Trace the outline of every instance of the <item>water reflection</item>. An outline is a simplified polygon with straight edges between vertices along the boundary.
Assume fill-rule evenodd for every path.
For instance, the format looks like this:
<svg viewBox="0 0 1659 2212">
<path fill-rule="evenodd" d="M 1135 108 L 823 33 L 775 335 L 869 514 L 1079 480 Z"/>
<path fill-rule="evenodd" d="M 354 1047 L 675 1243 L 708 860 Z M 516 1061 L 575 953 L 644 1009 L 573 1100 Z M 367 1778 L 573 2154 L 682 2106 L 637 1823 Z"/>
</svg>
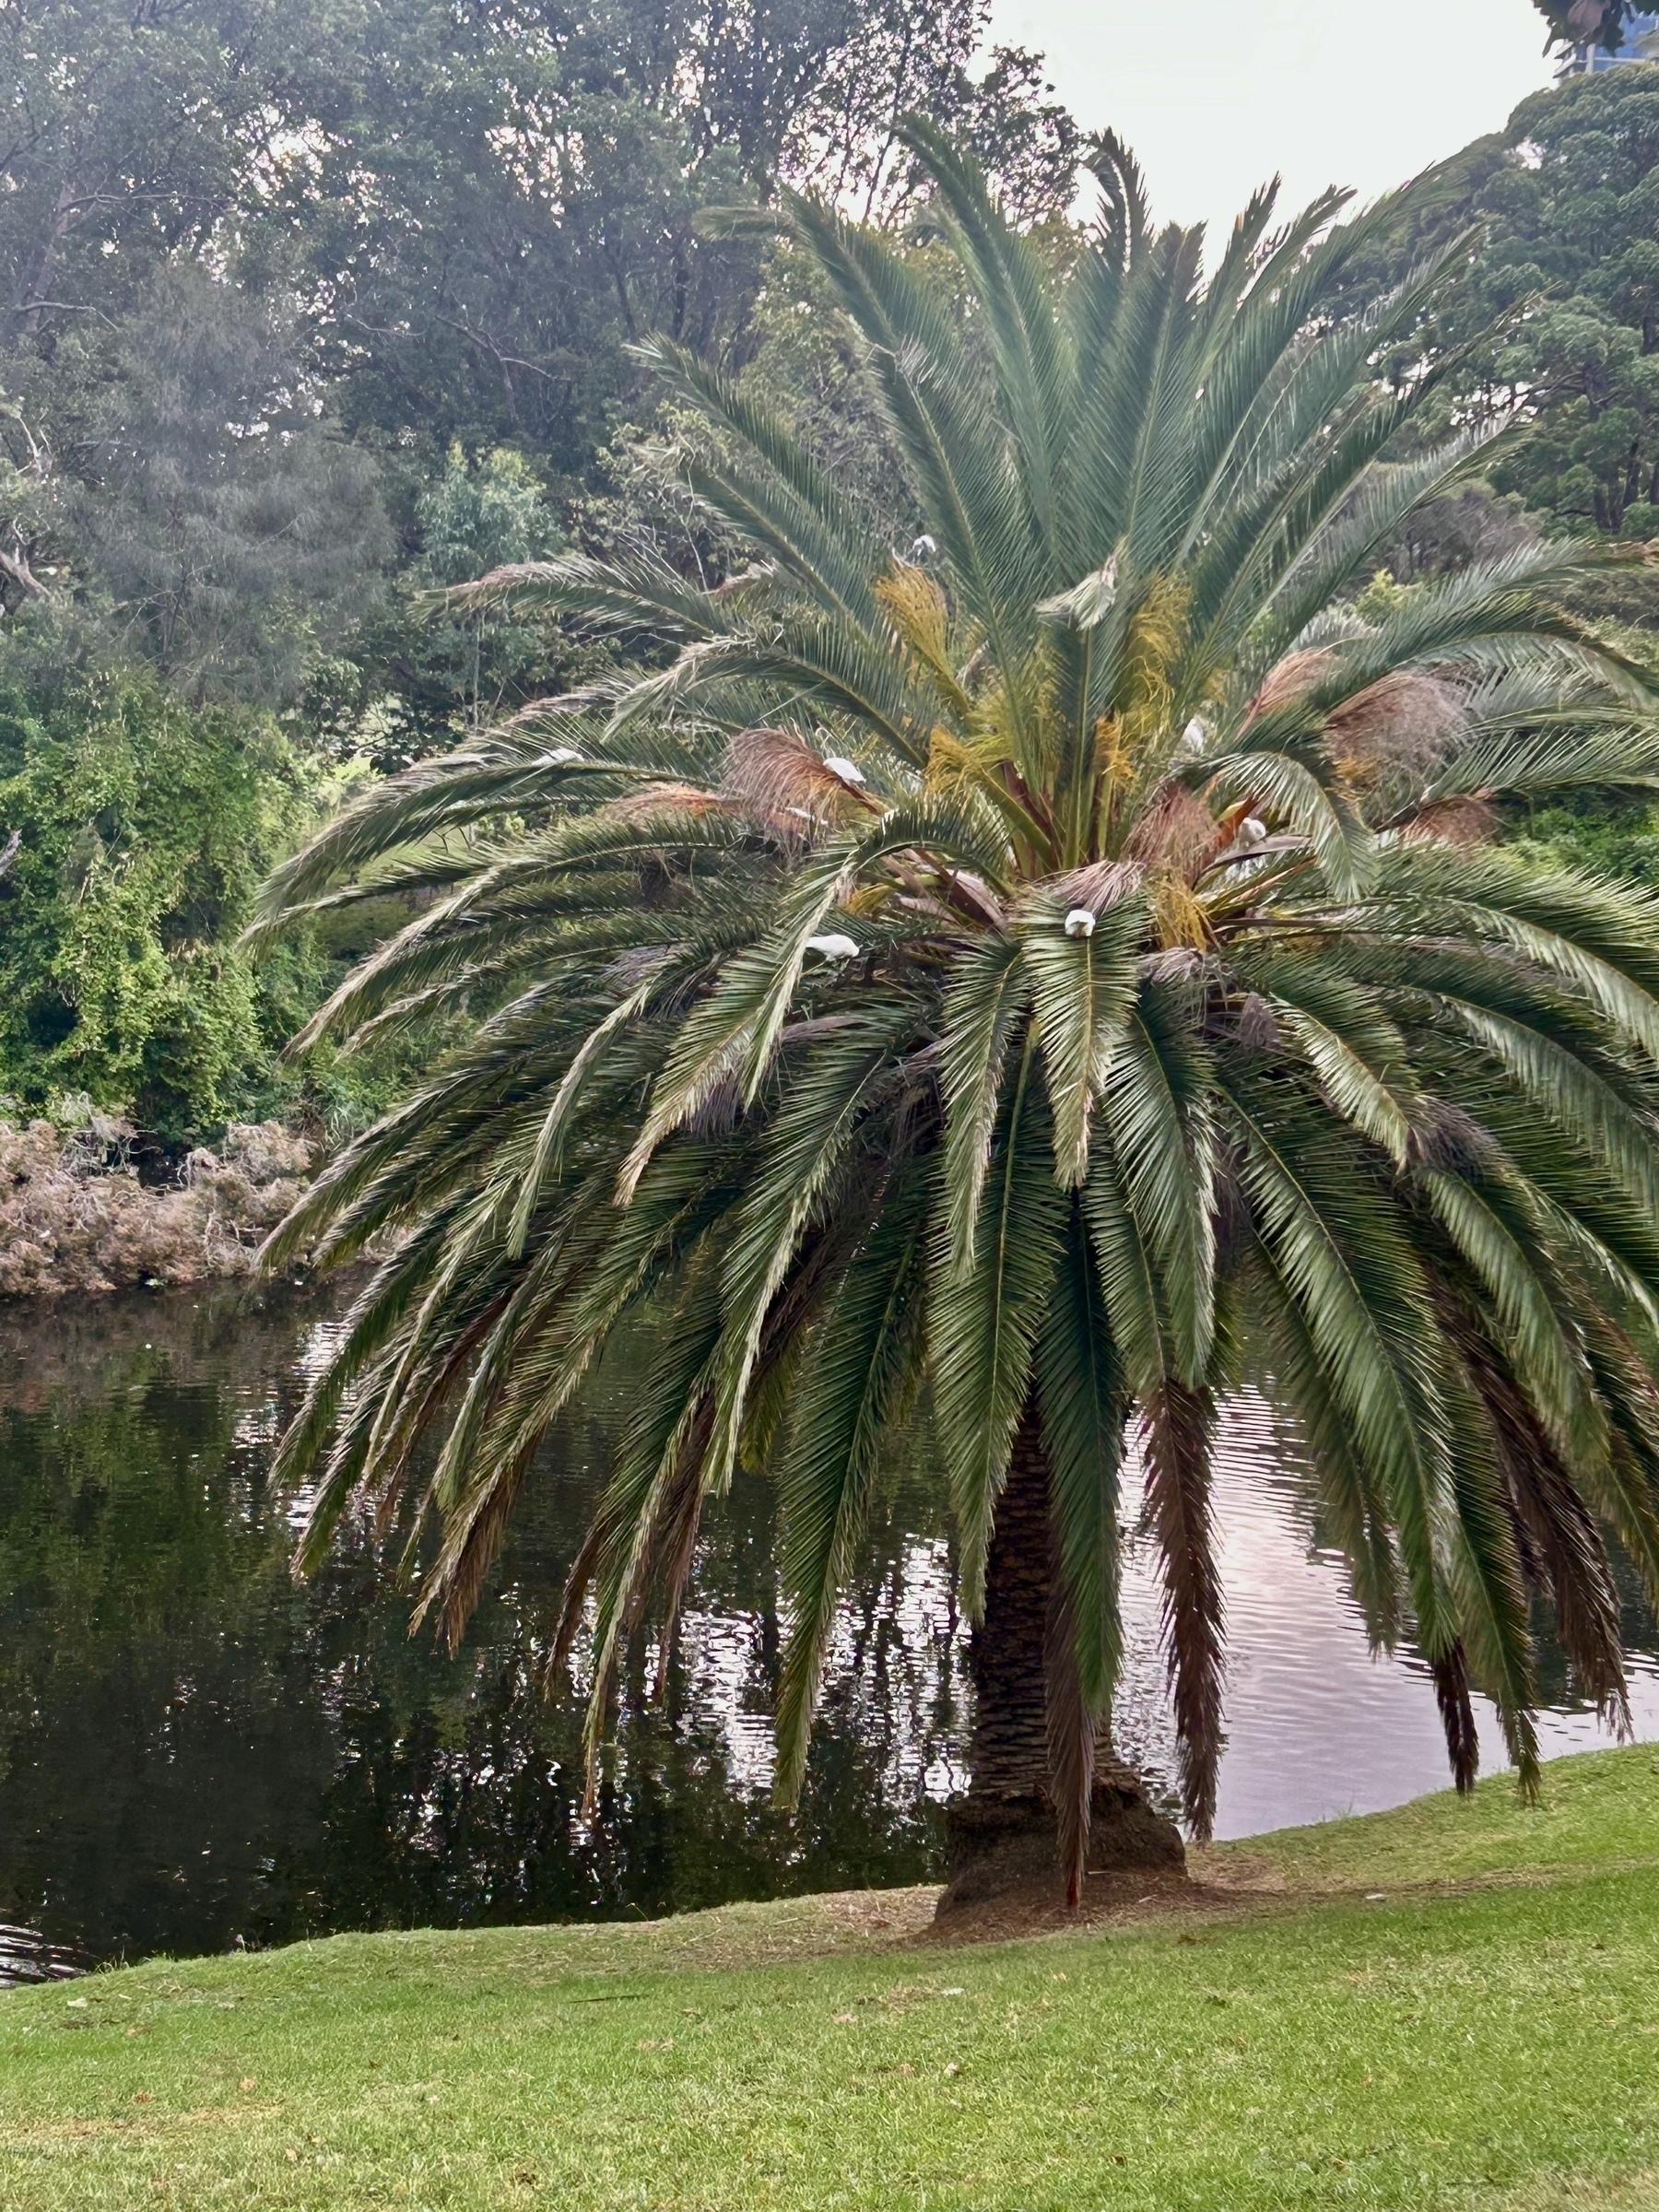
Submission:
<svg viewBox="0 0 1659 2212">
<path fill-rule="evenodd" d="M 1446 1783 L 1444 1741 L 1427 1670 L 1409 1650 L 1390 1660 L 1372 1660 L 1340 1559 L 1324 1539 L 1317 1512 L 1275 1441 L 1268 1411 L 1258 1398 L 1228 1408 L 1220 1441 L 1218 1489 L 1230 1631 L 1228 1748 L 1220 1775 L 1216 1833 L 1224 1838 L 1388 1806 Z M 1612 1740 L 1571 1689 L 1559 1651 L 1540 1620 L 1540 1688 L 1551 1708 L 1539 1720 L 1541 1747 L 1546 1758 Z M 1632 1574 L 1616 1559 L 1630 1670 L 1632 1717 L 1639 1735 L 1659 1737 L 1659 1639 Z M 1135 1576 L 1132 1598 L 1136 1648 L 1147 1656 L 1156 1631 L 1156 1602 L 1146 1577 Z M 1486 1700 L 1476 1700 L 1484 1772 L 1503 1768 L 1508 1759 L 1495 1713 Z M 1162 1713 L 1154 1712 L 1150 1735 L 1156 1747 Z"/>
<path fill-rule="evenodd" d="M 359 1531 L 315 1583 L 297 1588 L 287 1569 L 293 1500 L 271 1494 L 265 1469 L 328 1315 L 316 1297 L 300 1292 L 253 1310 L 197 1295 L 0 1312 L 0 1916 L 101 1958 L 220 1949 L 344 1928 L 666 1912 L 746 1896 L 925 1878 L 938 1868 L 942 1802 L 961 1782 L 963 1640 L 937 1488 L 922 1471 L 894 1477 L 876 1512 L 838 1632 L 802 1811 L 787 1819 L 769 1805 L 771 1703 L 780 1640 L 768 1488 L 741 1479 L 712 1512 L 661 1702 L 650 1650 L 633 1654 L 616 1755 L 594 1820 L 582 1819 L 578 1717 L 537 1690 L 564 1571 L 606 1447 L 602 1407 L 566 1422 L 549 1444 L 496 1583 L 458 1660 L 406 1633 L 406 1602 L 384 1585 L 368 1532 Z M 1223 1834 L 1395 1801 L 1444 1780 L 1433 1698 L 1406 1661 L 1371 1663 L 1335 1566 L 1272 1445 L 1262 1407 L 1243 1405 L 1230 1416 L 1220 1494 L 1234 1651 L 1220 1807 Z M 1157 1775 L 1171 1771 L 1151 1587 L 1137 1570 L 1127 1595 L 1131 1649 L 1118 1718 L 1120 1741 Z M 1551 1748 L 1593 1731 L 1560 1683 Z M 1640 1717 L 1659 1734 L 1659 1675 L 1648 1666 L 1637 1685 Z M 1651 1624 L 1632 1608 L 1631 1636 L 1652 1646 Z"/>
<path fill-rule="evenodd" d="M 288 1571 L 289 1500 L 269 1494 L 265 1473 L 322 1313 L 303 1297 L 251 1312 L 207 1300 L 114 1300 L 0 1316 L 0 1915 L 108 1958 L 277 1941 L 330 1929 L 681 1910 L 739 1896 L 923 1878 L 936 1865 L 940 1813 L 924 1786 L 959 1736 L 955 1620 L 933 1608 L 949 1581 L 929 1499 L 899 1483 L 872 1524 L 858 1583 L 867 1625 L 847 1622 L 861 1664 L 835 1685 L 800 1815 L 786 1820 L 766 1802 L 770 1712 L 779 1642 L 767 1488 L 741 1480 L 711 1518 L 665 1700 L 651 1704 L 644 1651 L 626 1687 L 619 1749 L 592 1823 L 582 1821 L 578 1722 L 569 1703 L 548 1706 L 535 1684 L 582 1504 L 604 1452 L 596 1422 L 568 1422 L 553 1441 L 497 1582 L 459 1660 L 406 1635 L 406 1603 L 382 1584 L 365 1533 L 314 1583 L 296 1588 Z"/>
<path fill-rule="evenodd" d="M 0 1924 L 0 1988 L 26 1983 L 74 1978 L 86 1971 L 91 1962 L 78 1949 L 53 1945 L 39 1930 Z"/>
</svg>

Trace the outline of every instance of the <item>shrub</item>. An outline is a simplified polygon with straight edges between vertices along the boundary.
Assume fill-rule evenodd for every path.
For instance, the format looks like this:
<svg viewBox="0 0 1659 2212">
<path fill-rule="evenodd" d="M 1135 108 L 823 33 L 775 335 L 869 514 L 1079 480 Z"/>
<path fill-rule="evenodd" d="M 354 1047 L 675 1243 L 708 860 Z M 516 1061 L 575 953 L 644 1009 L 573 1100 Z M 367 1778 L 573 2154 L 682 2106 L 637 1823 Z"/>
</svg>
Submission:
<svg viewBox="0 0 1659 2212">
<path fill-rule="evenodd" d="M 220 708 L 192 709 L 169 697 L 150 677 L 127 673 L 84 678 L 53 700 L 27 694 L 0 698 L 0 839 L 20 832 L 18 853 L 0 886 L 0 1091 L 37 1112 L 65 1092 L 80 1092 L 177 1150 L 253 1104 L 272 1047 L 259 975 L 235 941 L 257 882 L 309 811 L 305 769 L 270 718 Z"/>
</svg>

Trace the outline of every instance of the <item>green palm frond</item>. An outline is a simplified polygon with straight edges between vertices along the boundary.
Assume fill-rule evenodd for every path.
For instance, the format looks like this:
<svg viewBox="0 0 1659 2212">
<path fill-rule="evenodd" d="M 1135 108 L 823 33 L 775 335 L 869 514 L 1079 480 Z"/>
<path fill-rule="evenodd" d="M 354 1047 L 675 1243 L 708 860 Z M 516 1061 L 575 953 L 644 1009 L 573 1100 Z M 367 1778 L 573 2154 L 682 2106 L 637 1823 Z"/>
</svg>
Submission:
<svg viewBox="0 0 1659 2212">
<path fill-rule="evenodd" d="M 848 1268 L 811 1342 L 811 1366 L 780 1477 L 783 1578 L 791 1622 L 779 1680 L 777 1796 L 787 1806 L 797 1800 L 806 1762 L 812 1718 L 839 1596 L 847 1581 L 889 1423 L 905 1402 L 907 1385 L 919 1366 L 922 1347 L 918 1327 L 928 1218 L 923 1178 L 912 1174 L 891 1192 L 867 1247 Z"/>
<path fill-rule="evenodd" d="M 1035 1038 L 1028 1035 L 983 1187 L 974 1266 L 965 1274 L 953 1266 L 948 1244 L 941 1239 L 928 1303 L 931 1367 L 942 1447 L 961 1546 L 961 1578 L 966 1611 L 975 1618 L 983 1605 L 985 1571 L 998 1495 L 1006 1477 L 1012 1441 L 1029 1394 L 1033 1351 L 1057 1263 L 1068 1209 L 1053 1173 L 1052 1133 L 1036 1065 Z"/>
</svg>

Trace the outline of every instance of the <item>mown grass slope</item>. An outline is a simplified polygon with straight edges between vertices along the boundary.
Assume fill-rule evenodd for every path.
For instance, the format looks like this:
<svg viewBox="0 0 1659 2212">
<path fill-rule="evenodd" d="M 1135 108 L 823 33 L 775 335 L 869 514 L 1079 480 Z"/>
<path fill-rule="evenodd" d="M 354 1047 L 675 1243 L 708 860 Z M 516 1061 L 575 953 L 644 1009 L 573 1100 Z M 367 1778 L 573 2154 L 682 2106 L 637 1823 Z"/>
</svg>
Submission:
<svg viewBox="0 0 1659 2212">
<path fill-rule="evenodd" d="M 0 2206 L 51 2209 L 172 2206 L 500 2207 L 906 2207 L 906 2212 L 1263 2211 L 1290 2206 L 1476 2207 L 1521 2212 L 1649 2212 L 1659 2206 L 1659 1758 L 1646 1747 L 1556 1763 L 1543 1810 L 1523 1811 L 1500 1778 L 1466 1804 L 1438 1797 L 1375 1818 L 1256 1840 L 1212 1858 L 1267 1888 L 1229 1908 L 1017 1943 L 947 1948 L 909 1941 L 918 1900 L 896 1896 L 885 1929 L 832 1900 L 732 1909 L 653 1926 L 350 1936 L 265 1955 L 145 1967 L 0 1998 Z"/>
</svg>

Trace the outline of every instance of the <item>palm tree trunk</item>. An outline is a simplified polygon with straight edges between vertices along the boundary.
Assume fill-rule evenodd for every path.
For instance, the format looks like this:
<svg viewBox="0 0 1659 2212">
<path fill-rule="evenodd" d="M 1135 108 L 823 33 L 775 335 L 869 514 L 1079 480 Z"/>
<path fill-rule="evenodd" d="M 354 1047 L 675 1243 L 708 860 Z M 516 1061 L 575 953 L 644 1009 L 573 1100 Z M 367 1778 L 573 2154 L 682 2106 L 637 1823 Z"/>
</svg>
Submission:
<svg viewBox="0 0 1659 2212">
<path fill-rule="evenodd" d="M 1039 1427 L 1029 1407 L 1015 1435 L 1006 1482 L 998 1503 L 987 1565 L 985 1606 L 971 1649 L 976 1714 L 971 1743 L 972 1794 L 1015 1802 L 1043 1797 L 1049 1774 L 1044 1654 L 1051 1589 L 1048 1464 Z"/>
<path fill-rule="evenodd" d="M 969 1794 L 949 1808 L 950 1882 L 938 1906 L 942 1913 L 1019 1888 L 1058 1893 L 1063 1882 L 1050 1739 L 1048 1647 L 1053 1598 L 1049 1466 L 1034 1398 L 1017 1430 L 988 1558 L 984 1610 L 972 1639 L 971 1663 L 975 1696 Z M 1112 1756 L 1105 1724 L 1096 1733 L 1088 1867 L 1181 1867 L 1185 1854 L 1177 1828 L 1152 1809 L 1137 1777 Z"/>
</svg>

